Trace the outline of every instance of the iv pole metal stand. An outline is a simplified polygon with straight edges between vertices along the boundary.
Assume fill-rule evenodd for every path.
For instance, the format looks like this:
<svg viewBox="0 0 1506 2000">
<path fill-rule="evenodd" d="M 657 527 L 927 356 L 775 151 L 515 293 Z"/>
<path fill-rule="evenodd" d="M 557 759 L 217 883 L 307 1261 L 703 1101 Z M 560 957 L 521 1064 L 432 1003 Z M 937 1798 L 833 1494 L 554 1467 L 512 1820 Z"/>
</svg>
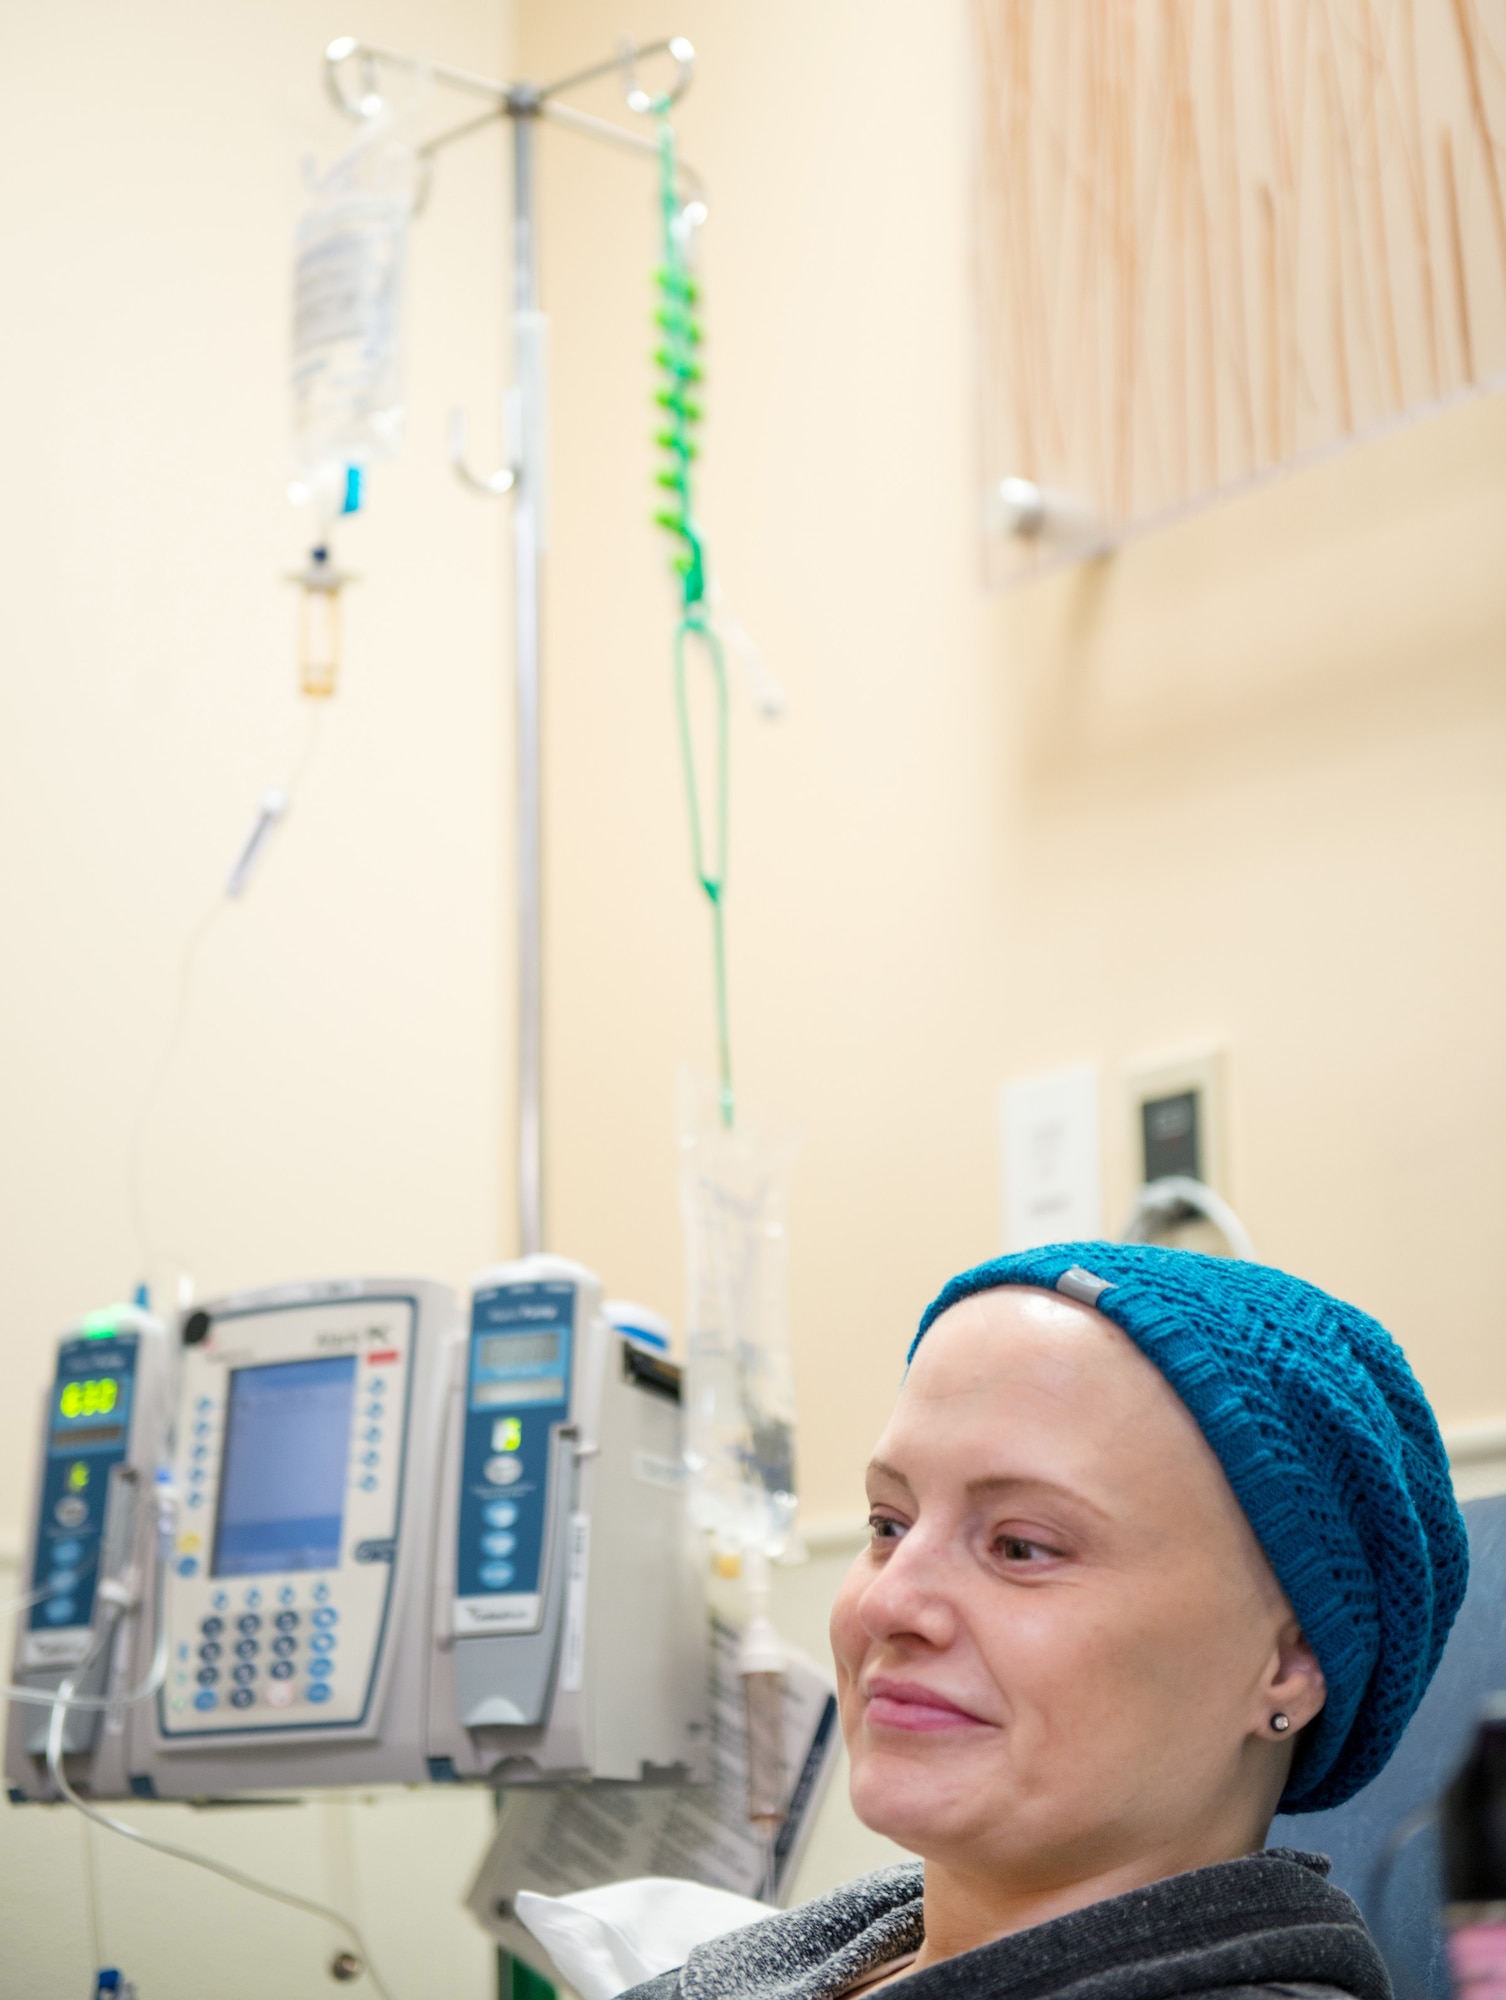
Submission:
<svg viewBox="0 0 1506 2000">
<path fill-rule="evenodd" d="M 475 475 L 465 464 L 465 428 L 459 411 L 451 415 L 450 456 L 459 477 L 471 489 L 493 497 L 513 493 L 514 605 L 517 745 L 518 1089 L 518 1201 L 520 1254 L 531 1255 L 543 1249 L 542 1153 L 542 818 L 540 728 L 541 642 L 541 562 L 546 543 L 547 393 L 544 319 L 539 307 L 535 178 L 537 122 L 543 116 L 573 131 L 657 159 L 656 141 L 556 101 L 558 93 L 614 73 L 622 77 L 630 110 L 642 114 L 677 101 L 691 82 L 695 52 L 683 37 L 639 47 L 625 43 L 617 57 L 544 86 L 503 83 L 347 37 L 331 43 L 325 53 L 326 82 L 338 109 L 359 120 L 387 108 L 376 86 L 382 65 L 404 69 L 488 100 L 488 109 L 418 148 L 425 170 L 442 148 L 504 117 L 512 122 L 513 220 L 512 293 L 516 414 L 510 465 L 490 475 Z M 667 53 L 677 70 L 670 87 L 657 99 L 637 85 L 635 62 Z M 355 95 L 346 86 L 352 65 L 360 78 Z M 688 169 L 687 184 L 699 187 Z"/>
</svg>

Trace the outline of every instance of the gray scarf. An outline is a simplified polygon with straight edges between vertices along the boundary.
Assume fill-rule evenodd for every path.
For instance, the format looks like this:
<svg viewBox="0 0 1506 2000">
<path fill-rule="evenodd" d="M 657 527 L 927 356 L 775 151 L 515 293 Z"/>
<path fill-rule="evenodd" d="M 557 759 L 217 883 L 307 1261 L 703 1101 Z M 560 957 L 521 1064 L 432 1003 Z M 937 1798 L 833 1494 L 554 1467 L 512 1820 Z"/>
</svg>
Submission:
<svg viewBox="0 0 1506 2000">
<path fill-rule="evenodd" d="M 1286 1849 L 1274 1849 L 1160 1881 L 1045 1922 L 906 1976 L 896 2000 L 1023 2000 L 1181 2000 L 1218 1991 L 1221 2000 L 1393 2000 L 1387 1973 L 1354 1902 L 1327 1882 L 1327 1859 Z M 923 1940 L 922 1867 L 917 1861 L 884 1869 L 798 1908 L 695 1948 L 684 1966 L 637 1987 L 627 2000 L 834 2000 L 880 1967 L 918 1949 Z"/>
</svg>

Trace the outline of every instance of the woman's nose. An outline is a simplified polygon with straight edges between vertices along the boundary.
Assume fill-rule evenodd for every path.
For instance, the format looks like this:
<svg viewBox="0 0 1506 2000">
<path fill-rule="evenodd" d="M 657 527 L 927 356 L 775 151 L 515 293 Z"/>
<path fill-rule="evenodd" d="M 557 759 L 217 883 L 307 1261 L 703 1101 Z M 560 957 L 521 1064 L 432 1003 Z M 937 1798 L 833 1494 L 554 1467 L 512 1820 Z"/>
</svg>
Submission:
<svg viewBox="0 0 1506 2000">
<path fill-rule="evenodd" d="M 957 1629 L 954 1567 L 947 1547 L 914 1527 L 899 1540 L 864 1590 L 857 1610 L 870 1639 L 892 1642 L 909 1636 L 935 1648 L 949 1645 Z"/>
</svg>

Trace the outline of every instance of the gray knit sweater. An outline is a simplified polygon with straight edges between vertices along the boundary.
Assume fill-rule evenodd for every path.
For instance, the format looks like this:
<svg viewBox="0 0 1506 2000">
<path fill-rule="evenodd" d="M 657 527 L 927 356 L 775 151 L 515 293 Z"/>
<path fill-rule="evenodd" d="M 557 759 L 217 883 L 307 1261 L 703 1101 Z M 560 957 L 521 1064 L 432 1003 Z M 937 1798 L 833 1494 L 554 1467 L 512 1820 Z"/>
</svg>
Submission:
<svg viewBox="0 0 1506 2000">
<path fill-rule="evenodd" d="M 1385 1968 L 1354 1902 L 1327 1882 L 1327 1859 L 1290 1850 L 1274 1849 L 1153 1883 L 1001 1939 L 905 1977 L 895 1996 L 904 2000 L 1188 2000 L 1194 1995 L 1233 2000 L 1393 2000 Z M 879 1967 L 918 1948 L 923 1938 L 921 1864 L 907 1863 L 876 1872 L 822 1898 L 695 1948 L 684 1966 L 636 1987 L 626 2000 L 833 2000 Z"/>
</svg>

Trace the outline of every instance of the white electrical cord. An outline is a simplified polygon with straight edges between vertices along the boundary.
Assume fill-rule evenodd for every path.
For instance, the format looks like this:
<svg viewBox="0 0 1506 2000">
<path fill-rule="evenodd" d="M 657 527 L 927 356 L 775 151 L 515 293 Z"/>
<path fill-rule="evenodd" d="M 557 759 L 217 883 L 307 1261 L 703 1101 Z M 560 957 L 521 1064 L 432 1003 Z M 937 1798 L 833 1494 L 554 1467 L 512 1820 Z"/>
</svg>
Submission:
<svg viewBox="0 0 1506 2000">
<path fill-rule="evenodd" d="M 172 1843 L 156 1839 L 92 1806 L 73 1789 L 64 1771 L 62 1742 L 68 1708 L 75 1705 L 73 1689 L 102 1646 L 108 1646 L 118 1618 L 106 1624 L 88 1657 L 53 1697 L 53 1711 L 49 1724 L 46 1754 L 47 1767 L 60 1796 L 93 1823 L 160 1854 L 197 1866 L 249 1891 L 329 1922 L 351 1942 L 379 2000 L 393 2000 L 390 1991 L 378 1974 L 365 1940 L 355 1924 L 332 1908 L 264 1882 L 232 1866 Z"/>
<path fill-rule="evenodd" d="M 1168 1176 L 1146 1183 L 1137 1193 L 1134 1208 L 1121 1236 L 1124 1242 L 1151 1242 L 1157 1229 L 1184 1218 L 1188 1209 L 1202 1216 L 1222 1232 L 1235 1258 L 1252 1261 L 1256 1254 L 1251 1237 L 1233 1208 L 1204 1183 L 1188 1176 Z"/>
</svg>

